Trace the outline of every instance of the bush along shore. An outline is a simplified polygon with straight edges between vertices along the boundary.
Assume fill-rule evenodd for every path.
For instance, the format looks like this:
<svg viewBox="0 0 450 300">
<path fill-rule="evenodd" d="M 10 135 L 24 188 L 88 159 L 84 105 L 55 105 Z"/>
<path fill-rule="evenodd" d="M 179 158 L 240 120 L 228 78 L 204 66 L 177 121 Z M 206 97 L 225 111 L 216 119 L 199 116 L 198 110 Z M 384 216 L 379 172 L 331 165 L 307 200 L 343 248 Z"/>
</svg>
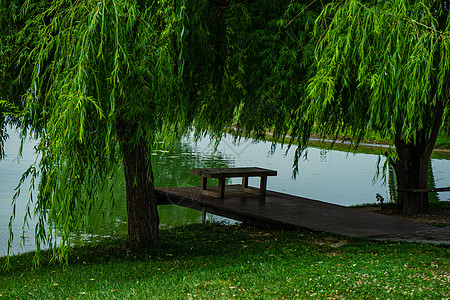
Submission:
<svg viewBox="0 0 450 300">
<path fill-rule="evenodd" d="M 0 296 L 9 298 L 86 299 L 143 299 L 147 298 L 158 299 L 338 299 L 443 299 L 450 298 L 450 249 L 449 245 L 414 244 L 351 239 L 339 236 L 302 230 L 289 231 L 265 230 L 242 226 L 225 226 L 217 224 L 199 224 L 161 230 L 161 244 L 158 249 L 134 254 L 128 253 L 121 238 L 110 238 L 72 248 L 68 265 L 51 265 L 51 252 L 44 253 L 41 266 L 33 269 L 32 260 L 33 252 L 11 257 L 11 269 L 1 271 Z"/>
</svg>

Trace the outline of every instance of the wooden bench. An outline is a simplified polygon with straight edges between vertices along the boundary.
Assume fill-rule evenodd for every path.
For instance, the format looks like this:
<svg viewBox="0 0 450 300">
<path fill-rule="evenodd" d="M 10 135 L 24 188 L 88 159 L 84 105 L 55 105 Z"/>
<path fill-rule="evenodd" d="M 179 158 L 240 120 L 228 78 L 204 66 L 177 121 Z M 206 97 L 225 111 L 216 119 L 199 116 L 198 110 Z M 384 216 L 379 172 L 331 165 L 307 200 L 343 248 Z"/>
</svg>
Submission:
<svg viewBox="0 0 450 300">
<path fill-rule="evenodd" d="M 202 194 L 223 199 L 224 198 L 225 184 L 225 178 L 242 177 L 242 191 L 246 192 L 255 193 L 264 198 L 266 194 L 267 178 L 269 176 L 277 176 L 277 171 L 254 167 L 242 167 L 240 168 L 221 168 L 199 169 L 194 169 L 190 170 L 190 173 L 201 177 L 200 185 Z M 207 178 L 216 178 L 219 179 L 218 192 L 207 190 Z M 249 188 L 248 183 L 248 177 L 260 177 L 260 186 L 259 190 Z"/>
</svg>

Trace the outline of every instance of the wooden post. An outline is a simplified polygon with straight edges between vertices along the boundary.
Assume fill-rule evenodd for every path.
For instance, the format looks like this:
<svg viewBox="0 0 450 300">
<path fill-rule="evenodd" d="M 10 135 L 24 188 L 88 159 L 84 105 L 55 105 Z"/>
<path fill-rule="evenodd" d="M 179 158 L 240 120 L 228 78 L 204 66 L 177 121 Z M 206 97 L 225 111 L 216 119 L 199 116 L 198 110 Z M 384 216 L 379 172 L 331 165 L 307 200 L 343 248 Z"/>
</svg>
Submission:
<svg viewBox="0 0 450 300">
<path fill-rule="evenodd" d="M 202 211 L 202 224 L 204 224 L 206 220 L 206 206 L 203 206 Z"/>
<path fill-rule="evenodd" d="M 218 193 L 218 197 L 222 199 L 224 198 L 225 183 L 225 179 L 227 179 L 223 176 L 219 178 Z"/>
<path fill-rule="evenodd" d="M 205 177 L 201 176 L 201 180 L 200 185 L 202 190 L 206 190 L 207 186 L 207 177 Z"/>
<path fill-rule="evenodd" d="M 243 191 L 247 190 L 245 189 L 248 188 L 248 177 L 242 177 L 242 191 Z"/>
<path fill-rule="evenodd" d="M 259 193 L 260 197 L 265 198 L 266 193 L 267 177 L 268 176 L 261 176 L 260 183 L 260 189 Z"/>
</svg>

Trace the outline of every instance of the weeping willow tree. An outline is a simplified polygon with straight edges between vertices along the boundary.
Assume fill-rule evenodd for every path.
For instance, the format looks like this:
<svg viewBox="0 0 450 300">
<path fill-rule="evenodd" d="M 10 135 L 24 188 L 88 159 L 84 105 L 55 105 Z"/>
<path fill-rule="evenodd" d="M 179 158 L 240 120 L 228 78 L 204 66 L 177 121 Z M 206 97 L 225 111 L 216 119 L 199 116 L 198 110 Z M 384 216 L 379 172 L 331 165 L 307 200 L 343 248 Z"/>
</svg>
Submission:
<svg viewBox="0 0 450 300">
<path fill-rule="evenodd" d="M 43 242 L 53 248 L 57 259 L 67 260 L 68 249 L 74 236 L 85 231 L 87 216 L 99 200 L 98 193 L 107 183 L 117 163 L 124 163 L 128 225 L 127 247 L 133 249 L 158 245 L 158 217 L 150 156 L 154 142 L 177 140 L 184 133 L 211 93 L 206 83 L 210 82 L 208 71 L 215 69 L 214 34 L 204 24 L 215 24 L 220 2 L 196 2 L 186 6 L 185 1 L 124 1 L 118 0 L 72 1 L 68 0 L 40 1 L 1 1 L 0 89 L 2 131 L 7 123 L 19 126 L 24 137 L 31 133 L 39 138 L 37 150 L 41 160 L 30 167 L 25 175 L 39 181 L 38 196 L 29 200 L 27 218 L 34 214 L 37 219 L 36 234 L 37 251 Z"/>
<path fill-rule="evenodd" d="M 313 120 L 318 131 L 324 133 L 350 132 L 355 141 L 361 140 L 367 132 L 376 132 L 392 140 L 395 147 L 388 155 L 394 168 L 398 184 L 398 203 L 406 214 L 422 212 L 424 204 L 419 193 L 409 193 L 410 189 L 427 189 L 427 176 L 430 157 L 444 118 L 450 107 L 448 86 L 449 70 L 450 30 L 448 20 L 449 1 L 410 1 L 402 0 L 380 1 L 368 1 L 348 0 L 333 2 L 325 7 L 316 22 L 315 32 L 319 39 L 316 52 L 317 71 L 310 81 L 306 94 L 307 104 L 304 110 L 300 110 L 297 116 L 297 120 Z"/>
</svg>

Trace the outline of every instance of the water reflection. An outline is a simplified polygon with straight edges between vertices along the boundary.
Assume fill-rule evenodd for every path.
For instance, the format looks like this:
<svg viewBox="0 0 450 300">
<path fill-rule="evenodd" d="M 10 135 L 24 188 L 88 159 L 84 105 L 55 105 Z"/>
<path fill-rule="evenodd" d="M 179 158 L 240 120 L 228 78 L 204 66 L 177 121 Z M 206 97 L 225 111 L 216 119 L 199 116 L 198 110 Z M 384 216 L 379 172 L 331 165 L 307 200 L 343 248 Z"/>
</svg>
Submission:
<svg viewBox="0 0 450 300">
<path fill-rule="evenodd" d="M 390 197 L 390 201 L 394 203 L 397 203 L 397 181 L 394 168 L 392 164 L 389 164 L 388 169 L 388 176 L 387 174 L 388 185 Z"/>
<path fill-rule="evenodd" d="M 233 157 L 220 151 L 214 153 L 211 151 L 202 151 L 203 149 L 196 147 L 191 139 L 184 139 L 172 149 L 161 152 L 164 150 L 158 150 L 153 154 L 152 158 L 155 180 L 155 186 L 160 187 L 179 187 L 196 186 L 200 184 L 199 176 L 191 175 L 189 171 L 193 168 L 227 168 L 235 166 L 235 161 Z M 206 148 L 212 149 L 208 142 Z"/>
<path fill-rule="evenodd" d="M 9 231 L 8 226 L 12 211 L 11 201 L 15 193 L 16 188 L 22 175 L 33 162 L 36 158 L 34 151 L 34 142 L 30 141 L 24 145 L 23 150 L 22 157 L 18 158 L 17 154 L 20 144 L 20 140 L 18 135 L 11 128 L 8 132 L 10 137 L 5 144 L 5 150 L 6 158 L 0 161 L 0 256 L 6 254 L 7 248 L 7 241 L 9 237 Z M 16 217 L 13 223 L 13 232 L 14 238 L 13 253 L 18 253 L 20 238 L 22 235 L 22 227 L 25 214 L 27 201 L 30 196 L 29 186 L 30 182 L 26 180 L 16 203 Z M 34 238 L 30 233 L 24 237 L 26 242 L 22 252 L 34 250 Z M 25 228 L 27 232 L 34 232 L 34 228 L 37 223 L 33 220 L 29 220 L 28 224 Z"/>
<path fill-rule="evenodd" d="M 430 160 L 428 168 L 428 175 L 427 173 L 428 179 L 428 188 L 431 189 L 437 188 L 436 181 L 434 175 L 432 164 L 432 161 Z M 441 201 L 438 193 L 428 193 L 428 200 L 431 202 Z"/>
</svg>

